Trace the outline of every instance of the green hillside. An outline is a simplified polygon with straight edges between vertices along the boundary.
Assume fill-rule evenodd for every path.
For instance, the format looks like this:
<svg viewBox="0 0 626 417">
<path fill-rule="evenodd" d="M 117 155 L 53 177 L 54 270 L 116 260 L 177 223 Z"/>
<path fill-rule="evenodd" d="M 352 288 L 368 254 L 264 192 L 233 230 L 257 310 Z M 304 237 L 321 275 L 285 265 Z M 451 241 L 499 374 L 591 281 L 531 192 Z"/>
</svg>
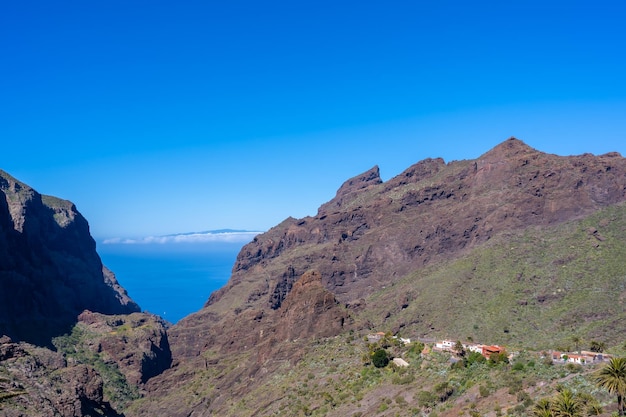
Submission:
<svg viewBox="0 0 626 417">
<path fill-rule="evenodd" d="M 621 344 L 626 338 L 626 236 L 626 206 L 622 204 L 604 209 L 586 218 L 547 228 L 530 228 L 518 234 L 502 234 L 458 258 L 417 271 L 369 298 L 363 320 L 373 328 L 385 331 L 396 330 L 407 336 L 433 337 L 480 341 L 536 349 L 567 347 L 575 336 L 587 341 L 597 340 L 610 345 Z"/>
</svg>

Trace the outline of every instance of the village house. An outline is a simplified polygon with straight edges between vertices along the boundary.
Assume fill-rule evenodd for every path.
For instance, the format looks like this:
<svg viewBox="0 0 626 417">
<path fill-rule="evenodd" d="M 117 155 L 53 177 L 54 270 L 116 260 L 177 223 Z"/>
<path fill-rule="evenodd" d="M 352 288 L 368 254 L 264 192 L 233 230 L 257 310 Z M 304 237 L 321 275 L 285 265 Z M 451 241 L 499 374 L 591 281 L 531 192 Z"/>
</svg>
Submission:
<svg viewBox="0 0 626 417">
<path fill-rule="evenodd" d="M 581 351 L 580 353 L 566 352 L 554 351 L 550 351 L 550 355 L 553 362 L 565 363 L 566 362 L 580 364 L 588 364 L 602 362 L 608 359 L 610 359 L 610 355 L 595 352 L 585 351 Z"/>
<path fill-rule="evenodd" d="M 367 335 L 367 338 L 368 342 L 373 343 L 377 342 L 384 338 L 387 335 L 383 332 L 375 332 L 377 333 L 372 333 Z M 411 342 L 410 338 L 405 338 L 396 336 L 392 336 L 392 338 L 398 340 L 404 344 L 406 345 L 411 343 Z"/>
<path fill-rule="evenodd" d="M 471 352 L 474 352 L 482 354 L 482 350 L 484 345 L 480 344 L 465 344 L 463 345 L 464 349 L 465 349 Z"/>
<path fill-rule="evenodd" d="M 489 359 L 492 354 L 499 354 L 505 352 L 505 350 L 503 347 L 496 345 L 483 345 L 481 350 L 481 354 L 486 358 Z"/>
<path fill-rule="evenodd" d="M 457 343 L 456 342 L 449 340 L 443 340 L 443 341 L 435 343 L 435 347 L 433 347 L 437 350 L 446 351 L 451 351 L 455 345 Z"/>
<path fill-rule="evenodd" d="M 450 340 L 444 340 L 435 343 L 434 349 L 441 351 L 453 351 L 455 347 L 457 342 Z M 480 344 L 470 343 L 461 344 L 466 351 L 475 352 L 483 354 L 483 349 L 484 345 Z"/>
<path fill-rule="evenodd" d="M 571 363 L 582 364 L 593 361 L 592 357 L 590 361 L 588 357 L 587 357 L 583 355 L 575 354 L 571 354 L 567 355 L 567 361 Z"/>
<path fill-rule="evenodd" d="M 411 342 L 410 338 L 405 338 L 394 336 L 393 335 L 393 339 L 397 339 L 398 340 L 404 344 L 410 344 Z"/>
<path fill-rule="evenodd" d="M 373 343 L 380 341 L 381 339 L 385 337 L 385 333 L 383 332 L 375 332 L 377 333 L 369 334 L 367 336 L 368 342 Z"/>
<path fill-rule="evenodd" d="M 395 358 L 392 360 L 395 365 L 399 367 L 408 367 L 409 365 L 410 364 L 403 359 L 401 358 Z"/>
</svg>

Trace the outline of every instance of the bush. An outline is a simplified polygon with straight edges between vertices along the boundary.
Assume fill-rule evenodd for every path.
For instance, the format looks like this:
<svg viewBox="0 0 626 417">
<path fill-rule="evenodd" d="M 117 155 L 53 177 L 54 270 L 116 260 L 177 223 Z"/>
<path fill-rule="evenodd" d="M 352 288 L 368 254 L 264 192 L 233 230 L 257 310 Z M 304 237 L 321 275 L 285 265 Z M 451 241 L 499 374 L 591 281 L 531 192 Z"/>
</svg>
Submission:
<svg viewBox="0 0 626 417">
<path fill-rule="evenodd" d="M 374 353 L 372 357 L 372 362 L 376 368 L 383 368 L 387 366 L 389 362 L 389 357 L 387 351 L 384 349 L 379 349 L 374 352 Z"/>
<path fill-rule="evenodd" d="M 490 364 L 509 363 L 508 356 L 508 354 L 504 350 L 503 352 L 497 353 L 492 353 L 489 358 L 489 362 Z"/>
<path fill-rule="evenodd" d="M 417 397 L 419 405 L 426 408 L 430 408 L 437 404 L 438 400 L 437 396 L 436 396 L 432 393 L 428 391 L 420 391 L 417 395 Z"/>
<path fill-rule="evenodd" d="M 450 385 L 450 383 L 446 381 L 438 384 L 434 387 L 434 391 L 438 394 L 439 398 L 439 401 L 444 402 L 449 398 L 451 397 L 454 392 L 454 387 Z"/>
<path fill-rule="evenodd" d="M 475 363 L 482 363 L 486 362 L 486 358 L 480 353 L 472 351 L 467 355 L 466 360 L 468 366 L 470 366 Z"/>
</svg>

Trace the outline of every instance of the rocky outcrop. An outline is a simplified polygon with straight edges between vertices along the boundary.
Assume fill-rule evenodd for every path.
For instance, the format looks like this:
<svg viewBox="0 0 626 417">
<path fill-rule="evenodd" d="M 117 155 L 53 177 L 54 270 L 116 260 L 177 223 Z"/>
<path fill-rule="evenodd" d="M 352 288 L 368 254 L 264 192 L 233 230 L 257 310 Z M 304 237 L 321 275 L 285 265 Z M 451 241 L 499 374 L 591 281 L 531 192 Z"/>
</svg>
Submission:
<svg viewBox="0 0 626 417">
<path fill-rule="evenodd" d="M 129 313 L 140 310 L 117 283 L 113 274 L 104 268 L 96 251 L 95 242 L 90 235 L 88 223 L 71 202 L 48 196 L 44 196 L 0 170 L 0 334 L 5 334 L 17 341 L 25 341 L 40 345 L 50 345 L 52 337 L 68 332 L 75 323 L 78 315 L 85 309 L 110 314 Z"/>
<path fill-rule="evenodd" d="M 374 166 L 369 170 L 346 181 L 342 185 L 338 190 L 334 198 L 321 206 L 318 210 L 318 215 L 322 215 L 329 212 L 333 212 L 339 210 L 348 203 L 353 200 L 363 191 L 382 183 L 378 166 Z"/>
<path fill-rule="evenodd" d="M 106 315 L 86 311 L 78 316 L 79 321 L 78 326 L 89 335 L 84 338 L 87 346 L 94 354 L 100 354 L 106 363 L 114 364 L 126 378 L 127 382 L 133 385 L 141 385 L 154 376 L 158 375 L 171 366 L 172 356 L 166 331 L 165 323 L 160 317 L 144 313 L 135 313 L 128 315 Z"/>
<path fill-rule="evenodd" d="M 3 416 L 10 417 L 32 416 L 37 417 L 41 416 L 80 417 L 90 415 L 113 417 L 122 416 L 103 400 L 103 380 L 93 367 L 82 364 L 69 364 L 61 354 L 25 343 L 16 343 L 5 337 L 0 342 L 0 393 L 0 407 Z"/>
<path fill-rule="evenodd" d="M 232 320 L 223 320 L 218 316 L 193 315 L 183 319 L 184 325 L 171 328 L 168 335 L 177 342 L 173 346 L 173 366 L 162 374 L 149 380 L 145 387 L 147 394 L 141 408 L 129 410 L 128 415 L 208 416 L 215 415 L 215 411 L 239 395 L 244 395 L 251 387 L 266 383 L 277 370 L 286 364 L 295 365 L 305 356 L 309 345 L 316 340 L 333 337 L 351 328 L 352 320 L 350 313 L 322 283 L 321 276 L 317 271 L 311 270 L 298 277 L 279 308 L 249 309 L 236 313 Z M 180 402 L 180 391 L 196 390 L 198 375 L 221 375 L 208 381 L 202 395 L 194 396 L 194 401 Z M 208 327 L 206 320 L 217 319 Z"/>
<path fill-rule="evenodd" d="M 324 288 L 321 275 L 316 271 L 307 271 L 294 285 L 280 310 L 280 317 L 276 332 L 277 340 L 286 341 L 303 338 L 318 337 L 329 337 L 341 333 L 350 317 L 331 292 Z"/>
</svg>

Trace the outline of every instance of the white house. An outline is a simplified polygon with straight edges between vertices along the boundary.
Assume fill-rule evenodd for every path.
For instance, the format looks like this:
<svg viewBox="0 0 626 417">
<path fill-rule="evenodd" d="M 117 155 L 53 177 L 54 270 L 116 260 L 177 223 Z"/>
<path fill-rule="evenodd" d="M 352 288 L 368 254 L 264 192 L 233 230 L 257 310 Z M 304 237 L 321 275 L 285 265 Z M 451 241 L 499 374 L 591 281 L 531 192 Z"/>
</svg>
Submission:
<svg viewBox="0 0 626 417">
<path fill-rule="evenodd" d="M 443 341 L 435 343 L 435 347 L 436 349 L 445 350 L 452 350 L 456 343 L 456 342 L 449 340 L 443 340 Z"/>
<path fill-rule="evenodd" d="M 409 365 L 410 364 L 401 358 L 394 358 L 393 361 L 394 364 L 399 367 L 408 367 Z"/>
</svg>

